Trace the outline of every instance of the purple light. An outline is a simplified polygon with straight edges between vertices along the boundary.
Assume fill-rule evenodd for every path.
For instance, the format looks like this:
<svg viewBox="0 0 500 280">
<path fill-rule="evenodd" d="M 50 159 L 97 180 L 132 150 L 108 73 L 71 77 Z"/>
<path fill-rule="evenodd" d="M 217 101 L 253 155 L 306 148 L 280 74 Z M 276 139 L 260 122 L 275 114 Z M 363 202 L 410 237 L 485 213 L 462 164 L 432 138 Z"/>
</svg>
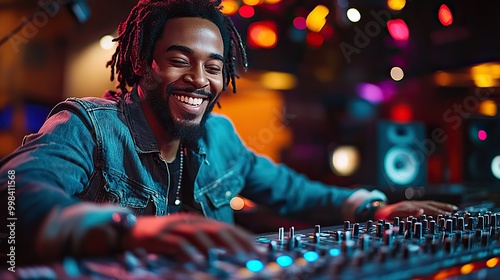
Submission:
<svg viewBox="0 0 500 280">
<path fill-rule="evenodd" d="M 357 86 L 357 95 L 362 98 L 372 103 L 376 104 L 381 102 L 384 101 L 384 95 L 382 89 L 378 86 L 374 84 L 368 83 L 362 83 Z"/>
<path fill-rule="evenodd" d="M 487 134 L 485 130 L 479 130 L 478 133 L 478 139 L 482 141 L 486 140 L 487 138 Z"/>
<path fill-rule="evenodd" d="M 299 30 L 305 30 L 307 27 L 306 23 L 306 19 L 303 17 L 296 17 L 295 19 L 294 17 L 293 23 L 294 27 Z"/>
</svg>

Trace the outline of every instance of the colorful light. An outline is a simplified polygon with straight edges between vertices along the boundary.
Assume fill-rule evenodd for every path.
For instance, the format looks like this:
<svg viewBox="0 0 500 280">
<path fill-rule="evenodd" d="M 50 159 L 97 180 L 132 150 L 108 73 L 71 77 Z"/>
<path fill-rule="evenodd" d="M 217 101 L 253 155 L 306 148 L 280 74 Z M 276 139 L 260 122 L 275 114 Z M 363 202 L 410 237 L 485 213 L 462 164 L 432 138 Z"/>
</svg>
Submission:
<svg viewBox="0 0 500 280">
<path fill-rule="evenodd" d="M 487 132 L 484 130 L 479 130 L 477 134 L 477 136 L 479 140 L 484 141 L 487 139 Z"/>
<path fill-rule="evenodd" d="M 239 13 L 241 17 L 246 18 L 250 18 L 254 16 L 255 15 L 255 11 L 253 7 L 249 6 L 243 6 L 239 9 Z"/>
<path fill-rule="evenodd" d="M 439 9 L 438 14 L 438 18 L 440 22 L 443 26 L 448 26 L 452 24 L 453 22 L 453 15 L 451 11 L 446 4 L 442 4 Z"/>
<path fill-rule="evenodd" d="M 406 4 L 406 0 L 388 0 L 387 2 L 387 6 L 391 9 L 395 11 L 399 11 L 403 9 L 404 8 Z"/>
<path fill-rule="evenodd" d="M 294 17 L 293 23 L 294 27 L 299 30 L 305 30 L 307 27 L 306 23 L 306 19 L 303 17 L 296 17 L 295 19 Z"/>
<path fill-rule="evenodd" d="M 260 0 L 243 0 L 242 2 L 247 5 L 252 6 L 258 5 L 260 2 Z"/>
<path fill-rule="evenodd" d="M 115 47 L 117 43 L 113 42 L 114 37 L 110 35 L 104 35 L 100 40 L 100 44 L 101 48 L 105 50 L 109 50 Z"/>
<path fill-rule="evenodd" d="M 497 114 L 498 107 L 495 101 L 491 100 L 485 100 L 481 102 L 480 102 L 478 111 L 482 114 L 488 116 L 496 116 Z"/>
<path fill-rule="evenodd" d="M 324 39 L 322 35 L 318 33 L 315 33 L 309 32 L 306 37 L 306 41 L 309 46 L 316 47 L 321 47 L 321 46 L 323 43 Z"/>
<path fill-rule="evenodd" d="M 275 23 L 271 21 L 263 21 L 259 22 L 256 22 L 250 25 L 248 29 L 248 43 L 250 47 L 257 48 L 274 48 L 277 44 L 278 38 L 277 31 L 277 27 Z"/>
<path fill-rule="evenodd" d="M 395 40 L 400 41 L 405 41 L 409 39 L 409 30 L 407 25 L 404 20 L 400 19 L 392 19 L 394 20 L 389 20 L 387 23 L 387 27 L 390 34 Z"/>
<path fill-rule="evenodd" d="M 359 152 L 357 148 L 353 146 L 339 146 L 332 152 L 331 161 L 331 168 L 334 173 L 341 176 L 350 176 L 356 171 L 360 164 L 360 156 Z"/>
<path fill-rule="evenodd" d="M 222 13 L 226 15 L 233 15 L 238 11 L 239 5 L 235 0 L 225 0 L 221 2 L 222 9 Z"/>
<path fill-rule="evenodd" d="M 413 112 L 410 106 L 406 104 L 399 104 L 395 106 L 394 106 L 391 111 L 391 119 L 398 122 L 407 122 L 412 120 L 413 118 Z"/>
<path fill-rule="evenodd" d="M 362 83 L 357 86 L 357 95 L 362 98 L 372 103 L 376 104 L 382 102 L 384 99 L 384 95 L 382 89 L 378 86 L 374 84 L 368 83 Z"/>
<path fill-rule="evenodd" d="M 397 67 L 392 67 L 390 74 L 391 78 L 395 81 L 401 81 L 404 77 L 404 72 L 402 68 L 395 66 Z"/>
<path fill-rule="evenodd" d="M 359 22 L 361 18 L 361 15 L 359 11 L 355 8 L 351 8 L 347 10 L 346 14 L 348 19 L 352 22 Z"/>
<path fill-rule="evenodd" d="M 232 198 L 230 202 L 230 206 L 233 210 L 238 211 L 243 209 L 245 205 L 245 201 L 240 197 L 237 196 L 237 197 Z"/>
<path fill-rule="evenodd" d="M 323 27 L 326 23 L 326 16 L 329 14 L 329 10 L 326 6 L 322 5 L 318 5 L 310 12 L 306 18 L 306 24 L 308 29 L 314 32 L 320 32 Z"/>
</svg>

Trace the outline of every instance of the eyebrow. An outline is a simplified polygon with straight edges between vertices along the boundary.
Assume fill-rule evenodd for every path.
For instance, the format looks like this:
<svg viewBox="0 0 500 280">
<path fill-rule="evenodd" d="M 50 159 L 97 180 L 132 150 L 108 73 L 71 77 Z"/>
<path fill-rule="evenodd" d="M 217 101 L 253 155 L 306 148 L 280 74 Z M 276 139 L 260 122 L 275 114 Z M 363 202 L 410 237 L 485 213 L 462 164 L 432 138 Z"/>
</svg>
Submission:
<svg viewBox="0 0 500 280">
<path fill-rule="evenodd" d="M 190 48 L 185 46 L 179 45 L 173 45 L 168 48 L 167 48 L 166 52 L 173 51 L 177 51 L 190 54 L 194 54 L 194 51 Z M 223 62 L 224 62 L 224 58 L 222 55 L 215 53 L 211 53 L 209 56 L 210 58 L 219 60 Z"/>
</svg>

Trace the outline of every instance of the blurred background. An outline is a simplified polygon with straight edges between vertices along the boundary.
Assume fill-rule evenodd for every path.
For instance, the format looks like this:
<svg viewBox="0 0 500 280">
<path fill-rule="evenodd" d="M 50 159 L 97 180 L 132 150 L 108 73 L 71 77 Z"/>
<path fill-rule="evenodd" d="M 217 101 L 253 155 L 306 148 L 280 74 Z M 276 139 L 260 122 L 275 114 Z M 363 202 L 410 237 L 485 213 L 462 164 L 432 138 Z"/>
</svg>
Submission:
<svg viewBox="0 0 500 280">
<path fill-rule="evenodd" d="M 231 16 L 247 47 L 250 68 L 247 72 L 239 71 L 241 77 L 237 83 L 238 94 L 224 93 L 216 112 L 227 115 L 233 120 L 238 132 L 249 147 L 279 163 L 284 163 L 313 179 L 344 186 L 367 185 L 384 189 L 396 199 L 424 198 L 438 190 L 449 198 L 454 194 L 470 194 L 479 188 L 488 193 L 500 189 L 500 138 L 497 108 L 500 97 L 500 20 L 498 16 L 499 1 L 445 0 L 419 1 L 387 0 L 225 0 L 223 12 Z M 24 135 L 37 131 L 54 105 L 68 97 L 101 96 L 105 90 L 116 88 L 116 84 L 109 81 L 110 69 L 104 66 L 116 48 L 112 40 L 119 23 L 125 20 L 136 0 L 0 0 L 0 92 L 0 157 L 6 156 L 19 146 Z M 238 197 L 231 203 L 234 209 L 252 209 L 252 202 Z"/>
</svg>

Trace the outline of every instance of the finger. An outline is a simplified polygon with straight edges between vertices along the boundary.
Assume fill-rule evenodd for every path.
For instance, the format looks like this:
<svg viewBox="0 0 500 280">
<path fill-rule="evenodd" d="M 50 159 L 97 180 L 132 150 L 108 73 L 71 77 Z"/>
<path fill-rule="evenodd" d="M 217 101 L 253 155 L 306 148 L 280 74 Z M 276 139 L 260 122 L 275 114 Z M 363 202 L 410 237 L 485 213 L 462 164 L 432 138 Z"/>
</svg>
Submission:
<svg viewBox="0 0 500 280">
<path fill-rule="evenodd" d="M 435 201 L 431 201 L 427 203 L 435 207 L 445 210 L 449 212 L 453 212 L 458 210 L 458 207 L 452 204 L 439 202 Z"/>
<path fill-rule="evenodd" d="M 425 213 L 429 215 L 436 215 L 434 216 L 441 215 L 451 215 L 452 213 L 434 206 L 430 205 L 426 205 L 426 207 L 424 207 L 424 213 Z"/>
<path fill-rule="evenodd" d="M 180 258 L 187 261 L 192 262 L 199 266 L 203 266 L 206 262 L 206 259 L 204 255 L 194 246 L 190 243 L 184 239 L 180 238 L 179 241 L 179 252 Z"/>
</svg>

